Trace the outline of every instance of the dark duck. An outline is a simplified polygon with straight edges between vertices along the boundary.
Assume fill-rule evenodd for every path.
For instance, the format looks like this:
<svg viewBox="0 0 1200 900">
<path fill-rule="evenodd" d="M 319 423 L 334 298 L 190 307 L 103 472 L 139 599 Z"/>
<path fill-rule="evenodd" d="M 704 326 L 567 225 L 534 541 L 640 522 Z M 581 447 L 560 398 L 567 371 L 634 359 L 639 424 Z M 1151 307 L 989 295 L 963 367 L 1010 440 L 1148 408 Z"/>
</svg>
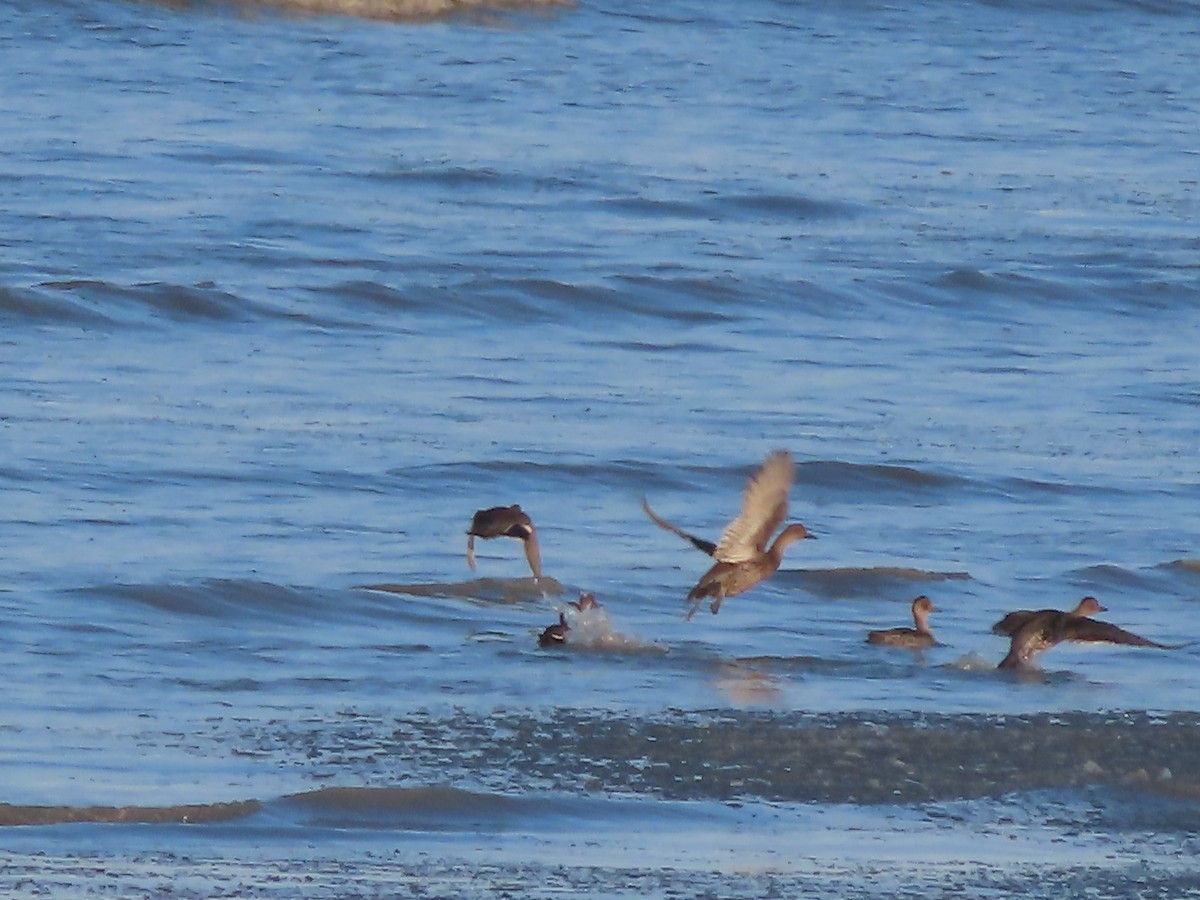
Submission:
<svg viewBox="0 0 1200 900">
<path fill-rule="evenodd" d="M 1063 611 L 1050 609 L 1035 611 L 1021 611 L 1017 620 L 1010 620 L 1008 615 L 994 626 L 993 631 L 1010 636 L 1010 650 L 997 668 L 1008 670 L 1020 670 L 1034 668 L 1037 656 L 1063 642 L 1098 643 L 1166 649 L 1179 649 L 1189 644 L 1165 644 L 1147 639 L 1110 623 L 1094 619 L 1077 611 L 1099 611 L 1103 609 L 1093 598 L 1084 598 L 1074 611 Z M 1002 626 L 1012 631 L 1000 631 Z"/>
<path fill-rule="evenodd" d="M 535 579 L 541 579 L 541 558 L 536 529 L 531 519 L 518 504 L 506 507 L 496 507 L 480 510 L 475 513 L 470 526 L 467 531 L 467 561 L 470 568 L 475 569 L 474 541 L 476 537 L 483 539 L 492 539 L 502 537 L 516 538 L 522 541 L 526 558 Z"/>
</svg>

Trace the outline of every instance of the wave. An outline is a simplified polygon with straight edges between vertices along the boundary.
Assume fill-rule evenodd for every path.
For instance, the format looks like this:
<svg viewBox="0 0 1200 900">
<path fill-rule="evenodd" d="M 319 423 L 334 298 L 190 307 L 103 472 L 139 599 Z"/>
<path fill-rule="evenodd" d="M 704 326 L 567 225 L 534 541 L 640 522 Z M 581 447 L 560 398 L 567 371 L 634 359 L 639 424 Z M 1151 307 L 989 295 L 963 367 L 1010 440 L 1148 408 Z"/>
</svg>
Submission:
<svg viewBox="0 0 1200 900">
<path fill-rule="evenodd" d="M 209 578 L 190 583 L 117 583 L 70 589 L 69 593 L 100 600 L 118 607 L 132 607 L 152 611 L 167 621 L 178 619 L 209 620 L 219 627 L 232 626 L 240 629 L 243 622 L 290 627 L 330 621 L 345 625 L 355 621 L 376 626 L 381 620 L 401 620 L 413 625 L 418 618 L 424 618 L 422 611 L 381 603 L 370 595 L 351 588 L 324 588 L 309 586 L 294 586 L 237 578 Z M 408 650 L 428 649 L 417 642 L 403 645 Z"/>
<path fill-rule="evenodd" d="M 323 305 L 334 299 L 343 315 L 362 325 L 395 327 L 394 312 L 429 315 L 438 319 L 464 319 L 516 326 L 552 323 L 577 324 L 581 316 L 622 316 L 634 320 L 689 324 L 729 322 L 743 315 L 744 303 L 735 302 L 741 295 L 736 281 L 719 276 L 709 279 L 672 275 L 614 276 L 607 280 L 577 281 L 530 274 L 523 265 L 519 271 L 506 272 L 501 260 L 494 260 L 486 272 L 475 268 L 464 278 L 459 267 L 443 274 L 436 286 L 408 284 L 401 287 L 372 280 L 355 280 L 329 284 L 313 290 L 316 304 Z M 377 322 L 379 312 L 389 314 L 386 323 Z"/>
<path fill-rule="evenodd" d="M 717 195 L 711 203 L 721 212 L 721 219 L 729 218 L 729 213 L 739 214 L 784 221 L 799 221 L 850 217 L 858 210 L 849 203 L 816 199 L 804 195 L 764 194 Z"/>
<path fill-rule="evenodd" d="M 411 629 L 421 623 L 449 622 L 441 605 L 383 602 L 382 597 L 402 595 L 417 600 L 456 600 L 483 607 L 499 605 L 541 604 L 566 592 L 566 588 L 554 578 L 546 576 L 537 581 L 531 578 L 481 578 L 465 581 L 410 583 L 374 583 L 349 586 L 345 589 L 290 586 L 244 579 L 209 578 L 193 583 L 119 583 L 72 589 L 70 593 L 101 599 L 119 606 L 131 606 L 151 610 L 167 621 L 175 619 L 199 619 L 236 627 L 242 622 L 270 622 L 289 627 L 327 621 L 345 624 L 354 621 L 377 626 L 382 620 L 407 622 Z M 401 645 L 408 651 L 421 651 L 429 648 L 419 642 Z M 249 682 L 240 689 L 253 689 Z"/>
<path fill-rule="evenodd" d="M 1200 578 L 1200 559 L 1183 558 L 1161 564 L 1157 568 L 1173 573 L 1182 574 L 1194 578 Z"/>
<path fill-rule="evenodd" d="M 12 322 L 23 321 L 38 323 L 94 325 L 110 322 L 107 317 L 79 302 L 71 294 L 10 287 L 0 287 L 0 321 Z"/>
<path fill-rule="evenodd" d="M 602 280 L 573 280 L 529 273 L 527 265 L 508 272 L 500 259 L 485 269 L 473 268 L 465 276 L 463 267 L 450 264 L 431 272 L 432 285 L 407 279 L 403 286 L 367 278 L 298 286 L 294 294 L 267 302 L 208 283 L 178 284 L 168 282 L 120 283 L 95 279 L 49 281 L 30 286 L 0 286 L 0 322 L 15 324 L 76 325 L 100 328 L 149 327 L 182 324 L 281 322 L 325 329 L 384 329 L 401 332 L 416 327 L 411 319 L 397 313 L 521 326 L 548 323 L 577 323 L 581 316 L 622 316 L 634 321 L 660 321 L 678 324 L 726 323 L 747 316 L 746 286 L 730 276 L 693 277 L 676 274 L 614 275 Z"/>
<path fill-rule="evenodd" d="M 302 284 L 287 295 L 252 296 L 210 283 L 139 282 L 130 284 L 85 278 L 0 287 L 0 322 L 118 328 L 195 324 L 219 325 L 265 321 L 328 329 L 383 329 L 402 332 L 418 328 L 411 315 L 513 326 L 552 323 L 577 325 L 581 318 L 616 317 L 632 322 L 660 322 L 675 325 L 725 325 L 774 319 L 780 285 L 772 280 L 725 272 L 700 275 L 669 267 L 574 277 L 548 274 L 561 268 L 561 261 L 544 256 L 534 269 L 526 256 L 495 252 L 481 265 L 464 266 L 450 247 L 441 261 L 427 263 L 424 273 L 411 271 L 400 282 L 370 277 Z M 957 271 L 932 284 L 906 282 L 882 290 L 889 303 L 897 297 L 919 306 L 944 303 L 958 314 L 963 312 L 962 294 L 967 291 L 1005 301 L 1016 291 L 1034 294 L 1034 299 L 1061 298 L 1049 285 L 1033 291 L 1024 280 L 972 271 Z M 792 311 L 831 319 L 870 311 L 873 302 L 825 283 L 787 284 Z M 971 316 L 989 316 L 986 301 L 971 306 Z M 380 261 L 364 259 L 353 264 L 378 271 Z M 1005 305 L 994 312 L 999 317 L 1012 316 Z M 775 199 L 781 207 L 801 200 Z M 587 248 L 568 252 L 586 257 Z M 1179 300 L 1191 303 L 1197 294 Z M 759 198 L 772 209 L 770 198 Z M 611 337 L 592 335 L 599 342 Z M 726 345 L 721 352 L 738 352 Z"/>
<path fill-rule="evenodd" d="M 537 459 L 477 459 L 392 470 L 387 474 L 404 478 L 408 487 L 427 486 L 443 495 L 447 484 L 474 484 L 479 490 L 490 491 L 492 484 L 503 485 L 506 491 L 520 490 L 526 485 L 543 491 L 556 485 L 571 486 L 582 480 L 640 494 L 649 491 L 695 491 L 707 497 L 718 491 L 736 497 L 755 467 L 753 463 L 733 465 L 705 465 L 690 463 L 667 466 L 630 458 L 621 458 L 592 462 L 554 462 Z M 898 465 L 854 463 L 834 460 L 797 460 L 796 485 L 855 494 L 868 494 L 873 501 L 929 499 L 938 493 L 959 487 L 968 488 L 975 483 L 965 478 Z"/>
<path fill-rule="evenodd" d="M 1082 583 L 1090 587 L 1117 589 L 1149 590 L 1155 587 L 1157 580 L 1152 571 L 1140 571 L 1113 564 L 1099 564 L 1076 570 L 1076 576 Z"/>
<path fill-rule="evenodd" d="M 485 577 L 459 582 L 391 583 L 362 584 L 355 587 L 362 590 L 431 598 L 465 600 L 485 605 L 498 604 L 511 604 L 538 601 L 548 596 L 557 596 L 565 593 L 566 588 L 553 577 L 545 576 L 539 579 L 531 578 L 493 578 Z"/>
<path fill-rule="evenodd" d="M 51 324 L 72 324 L 96 327 L 113 327 L 125 325 L 149 325 L 166 322 L 246 322 L 266 318 L 291 319 L 300 317 L 285 310 L 259 303 L 209 284 L 184 285 L 161 282 L 122 284 L 99 280 L 77 279 L 44 282 L 29 288 L 0 287 L 0 321 Z"/>
<path fill-rule="evenodd" d="M 312 589 L 303 590 L 270 583 L 239 579 L 210 579 L 194 584 L 116 584 L 78 590 L 85 593 L 110 597 L 122 602 L 133 603 L 175 616 L 182 615 L 218 619 L 240 619 L 250 613 L 284 618 L 307 617 L 322 614 L 328 607 Z"/>
<path fill-rule="evenodd" d="M 906 497 L 925 495 L 952 487 L 969 485 L 969 480 L 960 477 L 936 473 L 901 465 L 868 463 L 855 463 L 836 460 L 801 461 L 797 465 L 796 481 L 800 484 L 855 493 L 869 493 L 873 499 L 900 494 Z"/>
<path fill-rule="evenodd" d="M 998 480 L 994 483 L 995 488 L 1006 497 L 1011 498 L 1026 494 L 1088 497 L 1119 496 L 1129 493 L 1124 489 L 1109 485 L 1079 484 L 1022 478 L 1018 477 L 1011 477 Z"/>
<path fill-rule="evenodd" d="M 627 215 L 644 217 L 657 221 L 667 219 L 690 219 L 704 221 L 728 221 L 743 217 L 783 221 L 799 221 L 845 217 L 856 211 L 849 204 L 812 198 L 804 195 L 764 194 L 717 194 L 696 200 L 655 198 L 639 196 L 619 197 L 600 201 L 602 207 Z"/>
<path fill-rule="evenodd" d="M 878 566 L 823 569 L 796 569 L 780 570 L 775 579 L 796 583 L 811 593 L 830 598 L 878 597 L 924 589 L 921 585 L 946 581 L 968 580 L 972 577 L 967 571 L 939 571 L 897 566 Z"/>
<path fill-rule="evenodd" d="M 1164 274 L 1165 266 L 1132 256 L 1092 254 L 1088 256 L 1048 258 L 1037 269 L 994 271 L 963 267 L 917 276 L 885 277 L 871 283 L 869 289 L 880 297 L 913 307 L 944 311 L 982 321 L 1005 323 L 1013 321 L 1014 310 L 1035 319 L 1045 310 L 1073 310 L 1092 317 L 1100 311 L 1122 314 L 1152 313 L 1190 307 L 1200 298 L 1200 291 L 1192 279 Z"/>
<path fill-rule="evenodd" d="M 654 470 L 640 460 L 620 459 L 592 462 L 552 462 L 535 459 L 480 459 L 409 467 L 389 471 L 388 475 L 402 478 L 407 489 L 425 489 L 439 496 L 445 495 L 447 485 L 470 485 L 478 497 L 490 497 L 497 503 L 519 502 L 521 491 L 532 490 L 540 494 L 557 487 L 570 488 L 583 481 L 616 489 L 643 492 L 662 484 L 673 473 Z M 527 509 L 537 523 L 536 511 Z M 631 508 L 637 509 L 636 501 L 631 501 Z"/>
<path fill-rule="evenodd" d="M 1141 568 L 1132 568 L 1114 564 L 1100 564 L 1081 568 L 1074 571 L 1073 576 L 1076 583 L 1086 590 L 1100 592 L 1105 590 L 1172 595 L 1187 600 L 1194 599 L 1196 585 L 1200 577 L 1200 560 L 1184 558 Z"/>
</svg>

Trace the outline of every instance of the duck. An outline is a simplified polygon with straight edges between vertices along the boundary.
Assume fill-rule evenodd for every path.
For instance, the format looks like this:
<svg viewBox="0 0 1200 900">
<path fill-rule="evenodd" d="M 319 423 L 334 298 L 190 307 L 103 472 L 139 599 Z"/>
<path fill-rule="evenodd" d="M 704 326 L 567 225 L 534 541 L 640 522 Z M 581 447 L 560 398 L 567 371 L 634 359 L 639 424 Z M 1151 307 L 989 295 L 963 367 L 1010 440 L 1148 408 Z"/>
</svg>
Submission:
<svg viewBox="0 0 1200 900">
<path fill-rule="evenodd" d="M 566 643 L 570 628 L 564 611 L 559 613 L 559 621 L 545 628 L 539 636 L 538 643 L 540 647 L 560 646 Z M 601 608 L 593 593 L 582 593 L 578 601 L 569 601 L 568 605 L 579 613 Z"/>
<path fill-rule="evenodd" d="M 1034 617 L 1042 614 L 1057 612 L 1057 610 L 1045 609 L 1043 610 L 1021 610 L 1010 612 L 992 626 L 992 633 L 1012 637 L 1020 628 Z M 1091 616 L 1100 612 L 1106 612 L 1107 608 L 1101 605 L 1095 597 L 1089 595 L 1082 598 L 1073 610 L 1067 611 L 1066 615 L 1085 616 Z"/>
<path fill-rule="evenodd" d="M 816 538 L 799 522 L 788 524 L 768 547 L 767 542 L 787 517 L 789 491 L 794 478 L 795 467 L 791 454 L 781 449 L 770 453 L 748 482 L 744 492 L 741 511 L 725 528 L 711 555 L 718 561 L 699 580 L 687 595 L 690 607 L 686 617 L 690 620 L 705 598 L 711 598 L 710 610 L 715 615 L 726 598 L 747 591 L 775 573 L 780 566 L 785 548 L 800 540 Z"/>
<path fill-rule="evenodd" d="M 1189 646 L 1189 644 L 1165 644 L 1147 639 L 1107 622 L 1100 621 L 1072 611 L 1042 610 L 1031 614 L 1011 635 L 1010 649 L 997 668 L 1004 670 L 1019 670 L 1031 668 L 1039 654 L 1064 642 L 1103 643 L 1174 650 Z"/>
<path fill-rule="evenodd" d="M 565 644 L 567 639 L 567 634 L 570 629 L 563 612 L 559 614 L 559 622 L 546 627 L 539 636 L 538 643 L 540 647 L 546 647 L 559 646 Z"/>
<path fill-rule="evenodd" d="M 584 612 L 590 610 L 599 609 L 601 606 L 595 597 L 594 593 L 586 592 L 582 592 L 578 601 L 569 601 L 568 605 L 579 612 Z"/>
<path fill-rule="evenodd" d="M 531 519 L 521 508 L 518 503 L 507 507 L 500 506 L 476 511 L 467 532 L 467 562 L 471 570 L 475 571 L 474 541 L 476 537 L 483 539 L 491 539 L 499 537 L 509 537 L 519 539 L 523 542 L 526 558 L 535 579 L 541 579 L 541 566 L 540 551 L 535 527 Z"/>
<path fill-rule="evenodd" d="M 917 649 L 921 649 L 934 646 L 938 643 L 928 625 L 928 615 L 937 609 L 928 596 L 922 594 L 914 599 L 911 607 L 915 628 L 899 627 L 888 629 L 868 631 L 866 642 L 872 644 Z"/>
</svg>

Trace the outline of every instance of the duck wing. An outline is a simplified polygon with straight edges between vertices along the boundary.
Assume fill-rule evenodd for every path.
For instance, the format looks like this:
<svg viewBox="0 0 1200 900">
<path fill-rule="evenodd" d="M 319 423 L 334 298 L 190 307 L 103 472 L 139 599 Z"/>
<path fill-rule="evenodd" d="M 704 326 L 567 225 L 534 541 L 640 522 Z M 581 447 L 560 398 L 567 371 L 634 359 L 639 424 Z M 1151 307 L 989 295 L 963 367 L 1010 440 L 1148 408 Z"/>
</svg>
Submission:
<svg viewBox="0 0 1200 900">
<path fill-rule="evenodd" d="M 521 508 L 519 504 L 506 507 L 495 507 L 476 511 L 467 534 L 487 539 L 505 536 L 523 538 L 527 530 L 532 527 L 532 520 Z"/>
<path fill-rule="evenodd" d="M 523 539 L 525 556 L 535 579 L 540 579 L 542 574 L 541 565 L 540 548 L 536 530 L 530 522 L 526 536 Z"/>
<path fill-rule="evenodd" d="M 1010 612 L 992 626 L 992 632 L 999 635 L 1012 636 L 1039 613 L 1031 610 L 1019 610 Z"/>
<path fill-rule="evenodd" d="M 1088 609 L 1098 609 L 1104 611 L 1091 596 L 1083 599 L 1073 610 L 1065 612 L 1053 609 L 1031 610 L 1019 610 L 1008 613 L 991 627 L 992 632 L 999 635 L 1010 636 L 1014 635 L 1025 625 L 1037 618 L 1059 621 L 1061 616 L 1083 617 Z"/>
<path fill-rule="evenodd" d="M 642 498 L 642 509 L 652 521 L 661 528 L 676 535 L 689 542 L 698 549 L 710 556 L 714 554 L 716 549 L 715 544 L 686 532 L 674 524 L 655 513 L 649 505 L 647 500 Z"/>
<path fill-rule="evenodd" d="M 744 493 L 741 511 L 724 529 L 713 554 L 720 562 L 737 563 L 755 559 L 763 553 L 767 542 L 787 516 L 789 491 L 794 478 L 795 465 L 789 452 L 775 451 L 769 455 L 748 483 Z"/>
<path fill-rule="evenodd" d="M 1083 616 L 1069 616 L 1057 628 L 1057 640 L 1090 643 L 1108 643 L 1133 646 L 1153 647 L 1163 649 L 1181 649 L 1189 644 L 1164 644 L 1144 638 L 1110 623 Z"/>
</svg>

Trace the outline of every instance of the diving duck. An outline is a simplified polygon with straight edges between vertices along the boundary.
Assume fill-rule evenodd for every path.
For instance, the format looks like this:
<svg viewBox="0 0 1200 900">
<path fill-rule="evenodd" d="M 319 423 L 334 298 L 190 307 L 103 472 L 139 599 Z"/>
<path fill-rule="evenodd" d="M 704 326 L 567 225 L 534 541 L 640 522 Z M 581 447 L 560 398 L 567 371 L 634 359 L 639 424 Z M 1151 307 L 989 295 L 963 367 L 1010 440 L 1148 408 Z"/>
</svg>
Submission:
<svg viewBox="0 0 1200 900">
<path fill-rule="evenodd" d="M 518 504 L 506 507 L 495 507 L 477 511 L 474 515 L 467 533 L 467 561 L 470 568 L 475 570 L 474 541 L 476 537 L 483 539 L 491 539 L 499 537 L 509 537 L 519 539 L 523 542 L 526 557 L 535 579 L 541 579 L 541 567 L 540 552 L 536 530 L 530 518 Z"/>
</svg>

